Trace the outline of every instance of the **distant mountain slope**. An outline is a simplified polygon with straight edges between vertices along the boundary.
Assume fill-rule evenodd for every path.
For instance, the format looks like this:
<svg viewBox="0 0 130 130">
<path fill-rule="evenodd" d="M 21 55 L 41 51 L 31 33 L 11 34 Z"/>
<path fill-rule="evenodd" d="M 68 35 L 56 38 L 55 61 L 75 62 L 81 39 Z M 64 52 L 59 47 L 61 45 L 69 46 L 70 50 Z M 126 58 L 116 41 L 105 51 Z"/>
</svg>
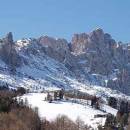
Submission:
<svg viewBox="0 0 130 130">
<path fill-rule="evenodd" d="M 102 29 L 97 29 L 89 34 L 84 33 L 80 34 L 75 34 L 72 39 L 72 43 L 68 43 L 65 39 L 56 39 L 51 37 L 45 36 L 35 39 L 36 38 L 22 39 L 15 42 L 14 43 L 12 33 L 8 33 L 6 37 L 0 40 L 0 80 L 2 84 L 6 83 L 13 87 L 17 87 L 22 86 L 27 88 L 33 91 L 41 91 L 44 89 L 60 87 L 68 89 L 80 89 L 89 93 L 98 94 L 107 96 L 111 94 L 118 95 L 119 91 L 130 96 L 130 44 L 125 44 L 117 43 L 108 33 L 104 33 Z"/>
</svg>

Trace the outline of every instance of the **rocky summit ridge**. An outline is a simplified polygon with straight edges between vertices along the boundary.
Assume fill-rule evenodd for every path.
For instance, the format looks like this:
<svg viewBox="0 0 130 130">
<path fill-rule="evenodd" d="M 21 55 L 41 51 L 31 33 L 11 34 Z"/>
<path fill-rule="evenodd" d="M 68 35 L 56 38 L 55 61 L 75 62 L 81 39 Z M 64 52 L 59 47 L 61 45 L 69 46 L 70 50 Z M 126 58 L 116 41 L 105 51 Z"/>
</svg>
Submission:
<svg viewBox="0 0 130 130">
<path fill-rule="evenodd" d="M 3 73 L 12 74 L 13 76 L 17 75 L 19 78 L 21 75 L 23 80 L 26 76 L 31 77 L 32 83 L 37 78 L 30 73 L 29 74 L 30 68 L 37 69 L 37 73 L 44 75 L 45 71 L 48 69 L 45 65 L 45 58 L 46 62 L 51 59 L 51 69 L 51 74 L 56 75 L 53 66 L 57 65 L 56 69 L 60 76 L 60 77 L 64 77 L 68 75 L 74 78 L 78 81 L 82 83 L 88 83 L 92 85 L 97 85 L 110 88 L 114 90 L 117 90 L 125 94 L 130 95 L 130 44 L 124 44 L 120 42 L 115 41 L 110 34 L 104 32 L 102 29 L 99 28 L 89 33 L 74 34 L 70 43 L 63 39 L 57 39 L 47 36 L 42 36 L 38 38 L 21 39 L 17 41 L 13 41 L 13 36 L 11 32 L 8 33 L 5 38 L 0 40 L 0 57 L 1 63 L 0 72 Z M 60 86 L 65 87 L 68 81 L 66 77 L 64 81 L 60 81 L 62 85 Z M 57 82 L 60 82 L 55 80 L 55 86 L 58 86 Z M 46 76 L 43 76 L 42 79 L 46 80 Z M 69 83 L 67 86 L 71 86 Z M 41 84 L 40 88 L 43 86 Z M 17 86 L 17 83 L 14 84 Z M 42 70 L 42 74 L 40 73 Z"/>
</svg>

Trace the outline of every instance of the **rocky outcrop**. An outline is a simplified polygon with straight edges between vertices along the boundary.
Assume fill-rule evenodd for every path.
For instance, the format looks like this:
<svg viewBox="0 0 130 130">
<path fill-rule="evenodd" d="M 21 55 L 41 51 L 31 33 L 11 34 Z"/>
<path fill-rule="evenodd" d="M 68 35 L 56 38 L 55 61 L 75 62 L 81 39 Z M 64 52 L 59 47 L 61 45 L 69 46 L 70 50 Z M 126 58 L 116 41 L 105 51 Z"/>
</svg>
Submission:
<svg viewBox="0 0 130 130">
<path fill-rule="evenodd" d="M 72 70 L 78 69 L 77 68 L 76 62 L 75 60 L 75 56 L 72 55 L 70 51 L 69 44 L 65 39 L 55 39 L 51 37 L 45 36 L 43 36 L 38 39 L 40 46 L 41 44 L 43 48 L 42 48 L 44 51 L 44 53 L 52 58 L 53 58 L 59 61 L 60 62 L 64 63 L 66 67 Z"/>
<path fill-rule="evenodd" d="M 3 61 L 8 64 L 11 70 L 14 71 L 16 67 L 20 66 L 21 62 L 21 60 L 15 49 L 15 45 L 13 41 L 13 36 L 11 32 L 9 32 L 6 36 L 6 37 L 1 40 L 0 43 L 1 44 L 0 51 L 0 55 Z"/>
<path fill-rule="evenodd" d="M 130 53 L 129 44 L 124 44 L 120 42 L 118 43 L 114 40 L 112 38 L 110 34 L 106 33 L 104 33 L 102 29 L 97 29 L 95 30 L 89 34 L 84 33 L 80 34 L 75 34 L 72 39 L 72 49 L 73 53 L 77 56 L 78 61 L 80 61 L 80 63 L 84 71 L 87 71 L 91 74 L 98 74 L 106 76 L 109 78 L 107 86 L 108 87 L 115 89 L 128 94 L 130 93 L 130 87 L 129 89 L 130 81 L 130 65 L 129 67 L 130 61 Z M 113 81 L 113 76 L 112 76 L 118 69 L 118 73 L 116 75 L 116 79 L 115 77 Z M 87 62 L 82 62 L 85 61 Z"/>
<path fill-rule="evenodd" d="M 41 44 L 44 48 L 45 53 L 51 57 L 61 62 L 62 62 L 64 61 L 66 56 L 70 54 L 68 44 L 66 40 L 64 39 L 55 39 L 51 37 L 45 36 L 43 36 L 39 38 L 39 44 Z"/>
<path fill-rule="evenodd" d="M 73 38 L 72 39 L 72 50 L 76 55 L 80 55 L 82 54 L 86 55 L 88 62 L 87 67 L 89 63 L 90 71 L 92 73 L 96 73 L 106 75 L 108 75 L 113 72 L 114 69 L 120 69 L 122 62 L 125 63 L 126 60 L 126 58 L 124 62 L 124 57 L 126 57 L 126 55 L 122 54 L 124 50 L 120 44 L 115 42 L 109 34 L 105 33 L 104 33 L 102 29 L 97 29 L 95 30 L 89 34 L 81 33 L 83 34 L 75 34 Z"/>
<path fill-rule="evenodd" d="M 122 70 L 118 73 L 117 78 L 109 80 L 107 84 L 107 87 L 117 90 L 119 90 L 119 91 L 124 93 L 128 95 L 130 95 L 130 86 L 129 88 L 130 84 L 130 67 L 129 69 L 127 68 Z"/>
</svg>

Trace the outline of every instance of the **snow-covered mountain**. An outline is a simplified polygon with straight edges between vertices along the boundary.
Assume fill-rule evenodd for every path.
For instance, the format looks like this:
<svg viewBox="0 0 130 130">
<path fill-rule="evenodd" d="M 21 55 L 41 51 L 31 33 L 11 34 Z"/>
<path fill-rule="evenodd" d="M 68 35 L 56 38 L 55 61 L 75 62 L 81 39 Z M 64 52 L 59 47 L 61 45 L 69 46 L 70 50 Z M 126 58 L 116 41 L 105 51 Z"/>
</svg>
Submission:
<svg viewBox="0 0 130 130">
<path fill-rule="evenodd" d="M 110 35 L 106 33 L 104 33 L 102 29 L 97 29 L 89 34 L 84 33 L 82 34 L 75 34 L 72 39 L 72 43 L 68 43 L 65 39 L 57 39 L 50 37 L 46 36 L 42 36 L 36 39 L 35 38 L 23 39 L 14 42 L 13 39 L 12 33 L 8 33 L 6 37 L 0 40 L 0 78 L 1 84 L 7 84 L 11 87 L 18 87 L 22 86 L 32 91 L 42 91 L 45 89 L 59 88 L 72 89 L 76 89 L 92 94 L 101 95 L 105 97 L 112 95 L 129 98 L 124 94 L 130 95 L 130 86 L 129 88 L 130 80 L 130 68 L 129 64 L 130 60 L 130 53 L 129 44 L 124 44 L 118 43 L 112 39 Z"/>
</svg>

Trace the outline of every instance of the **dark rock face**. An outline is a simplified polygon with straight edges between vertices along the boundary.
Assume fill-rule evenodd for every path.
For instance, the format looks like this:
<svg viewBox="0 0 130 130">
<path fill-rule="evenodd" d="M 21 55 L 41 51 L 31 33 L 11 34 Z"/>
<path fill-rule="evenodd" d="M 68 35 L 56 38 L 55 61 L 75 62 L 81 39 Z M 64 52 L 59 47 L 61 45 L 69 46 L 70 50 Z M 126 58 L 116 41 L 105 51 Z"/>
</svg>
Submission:
<svg viewBox="0 0 130 130">
<path fill-rule="evenodd" d="M 50 56 L 50 57 L 55 59 L 58 60 L 58 61 L 63 63 L 70 68 L 71 68 L 72 71 L 73 69 L 77 68 L 76 64 L 75 63 L 75 59 L 73 55 L 72 55 L 68 45 L 69 43 L 64 39 L 55 39 L 51 37 L 45 36 L 43 36 L 38 39 L 39 43 L 39 44 L 43 46 L 43 49 L 46 55 Z"/>
<path fill-rule="evenodd" d="M 13 37 L 11 32 L 9 32 L 6 36 L 6 37 L 2 39 L 0 45 L 1 43 L 0 54 L 0 55 L 3 61 L 9 65 L 11 70 L 15 70 L 16 67 L 20 66 L 21 62 L 21 60 L 15 49 L 15 45 L 13 41 Z"/>
<path fill-rule="evenodd" d="M 122 46 L 117 43 L 113 40 L 109 34 L 105 33 L 104 33 L 102 29 L 98 29 L 96 30 L 95 30 L 89 34 L 84 34 L 86 33 L 80 34 L 76 34 L 72 39 L 72 50 L 75 54 L 80 55 L 84 53 L 86 55 L 90 69 L 91 73 L 96 73 L 100 74 L 107 75 L 113 72 L 114 69 L 119 69 L 120 67 L 120 63 L 122 64 L 121 60 L 124 60 L 125 54 L 121 54 L 125 52 L 122 52 L 123 50 Z M 126 61 L 123 61 L 123 62 L 124 63 Z M 119 60 L 120 58 L 120 62 Z"/>
<path fill-rule="evenodd" d="M 39 44 L 41 44 L 44 48 L 45 46 L 45 50 L 46 54 L 55 59 L 61 62 L 63 62 L 67 54 L 70 53 L 69 50 L 68 44 L 66 40 L 64 39 L 57 39 L 57 40 L 51 37 L 45 36 L 43 36 L 39 38 Z"/>
<path fill-rule="evenodd" d="M 85 67 L 89 68 L 89 73 L 94 73 L 103 75 L 109 77 L 117 70 L 119 71 L 119 74 L 117 74 L 117 79 L 113 81 L 113 80 L 110 79 L 107 86 L 125 93 L 130 94 L 130 72 L 128 68 L 130 61 L 130 54 L 129 43 L 128 45 L 121 43 L 116 43 L 109 34 L 105 33 L 104 33 L 102 29 L 97 29 L 95 30 L 89 34 L 81 33 L 83 34 L 75 34 L 72 39 L 72 50 L 77 56 L 78 61 L 80 59 L 81 61 L 81 54 L 83 60 L 87 59 L 87 63 L 85 64 L 84 65 L 84 69 Z"/>
<path fill-rule="evenodd" d="M 5 42 L 11 44 L 13 44 L 13 37 L 12 32 L 9 32 L 4 39 Z"/>
<path fill-rule="evenodd" d="M 120 72 L 117 76 L 117 78 L 113 80 L 109 80 L 107 86 L 107 87 L 118 90 L 126 94 L 130 95 L 130 86 L 129 88 L 130 84 L 130 71 L 126 69 L 124 69 L 121 71 Z"/>
</svg>

